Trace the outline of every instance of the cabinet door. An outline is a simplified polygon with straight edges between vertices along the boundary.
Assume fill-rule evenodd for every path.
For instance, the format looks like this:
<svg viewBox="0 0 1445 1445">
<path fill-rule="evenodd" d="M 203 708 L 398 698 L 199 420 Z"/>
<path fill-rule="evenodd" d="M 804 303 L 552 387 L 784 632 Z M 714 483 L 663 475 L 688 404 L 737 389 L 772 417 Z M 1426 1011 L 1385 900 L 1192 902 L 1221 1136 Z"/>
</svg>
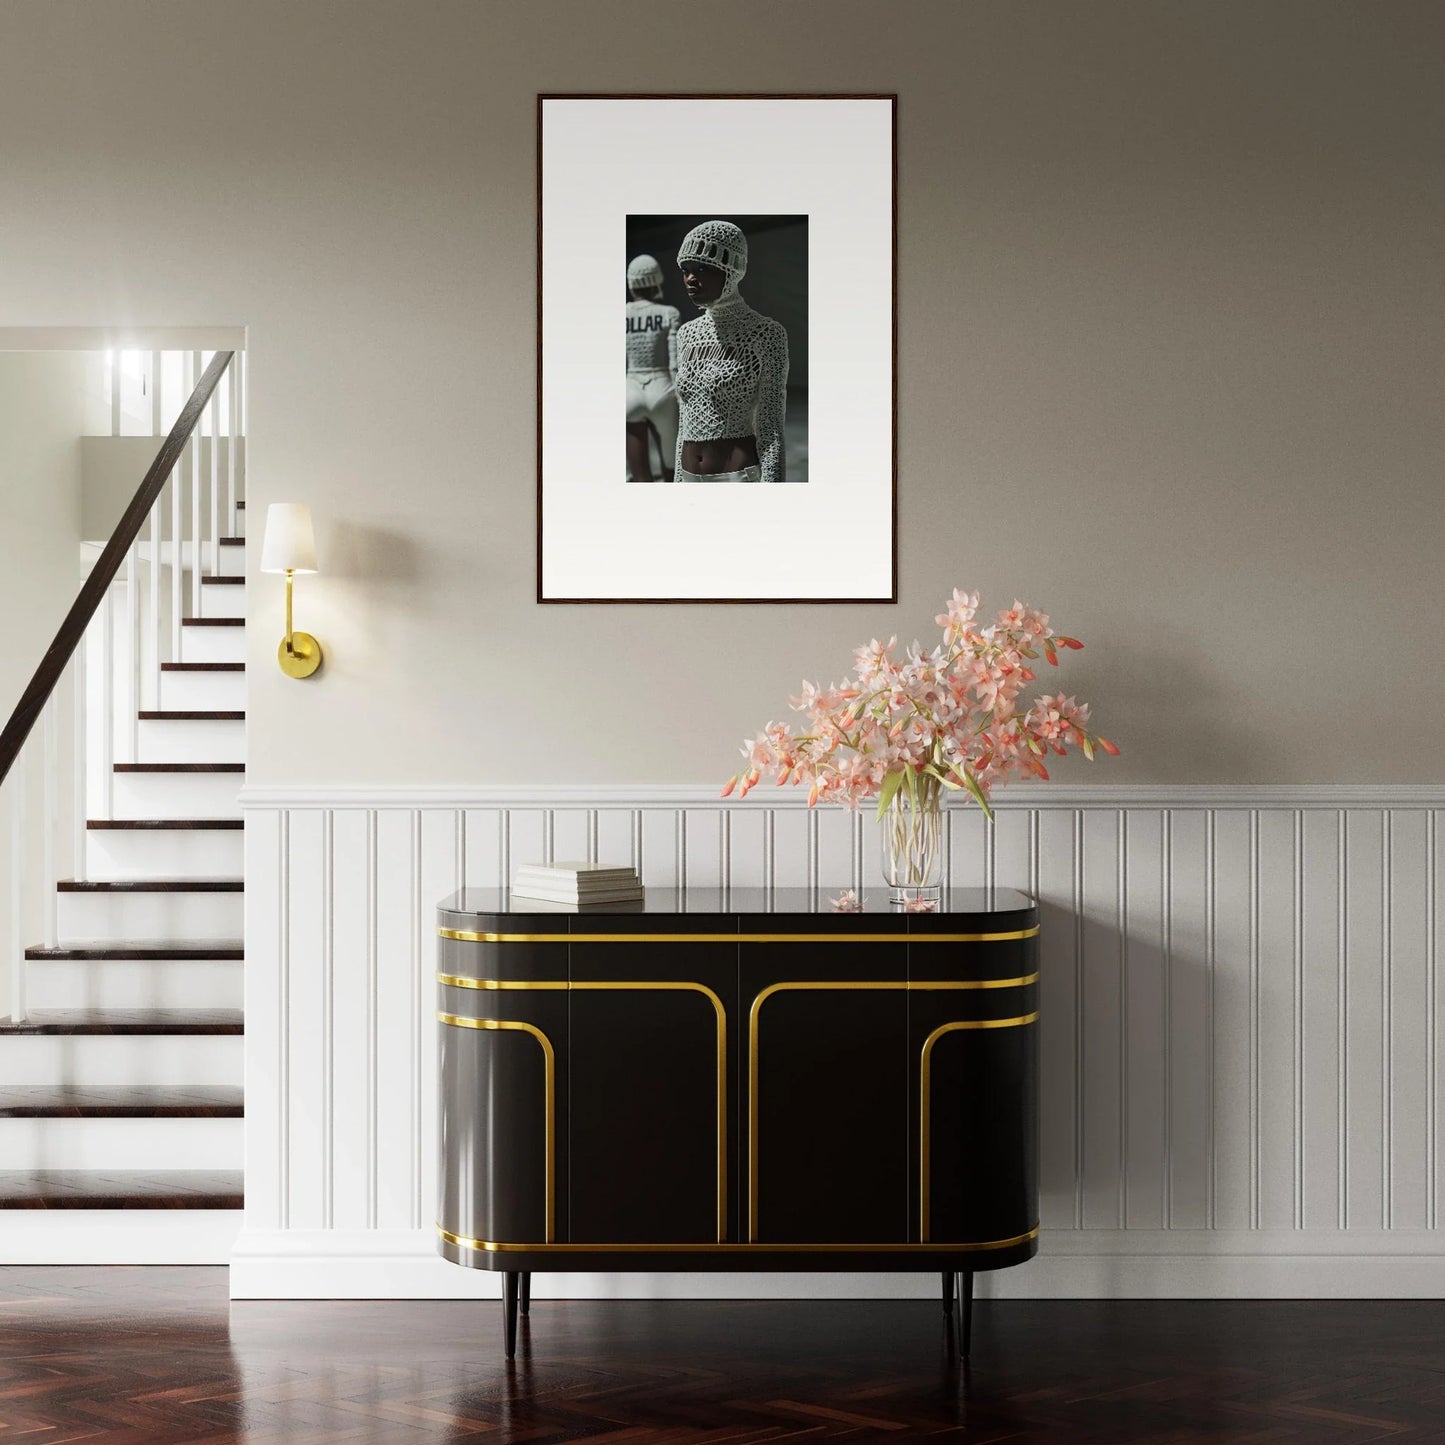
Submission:
<svg viewBox="0 0 1445 1445">
<path fill-rule="evenodd" d="M 1017 1238 L 1038 1224 L 1037 1175 L 1037 939 L 1010 942 L 915 946 L 910 952 L 909 1037 L 911 1124 L 920 1163 L 911 1192 L 912 1238 L 934 1243 L 979 1243 Z"/>
<path fill-rule="evenodd" d="M 565 990 L 476 991 L 442 987 L 438 1026 L 440 1033 L 440 1191 L 438 1224 L 464 1239 L 516 1244 L 549 1242 L 566 1238 L 567 1175 L 565 1101 L 567 1097 L 567 996 Z"/>
<path fill-rule="evenodd" d="M 570 1037 L 572 1092 L 570 1104 L 571 1240 L 580 1243 L 710 1243 L 736 1238 L 734 1121 L 737 1107 L 736 1083 L 728 1066 L 728 1026 L 736 1011 L 737 945 L 666 940 L 633 944 L 573 940 L 571 947 Z M 629 929 L 656 927 L 653 920 L 628 919 Z"/>
<path fill-rule="evenodd" d="M 906 943 L 852 943 L 842 936 L 822 942 L 768 942 L 741 945 L 741 1007 L 748 1021 L 739 1059 L 746 1090 L 745 1118 L 748 1183 L 746 1237 L 763 1243 L 899 1243 L 907 1241 L 908 1168 Z"/>
</svg>

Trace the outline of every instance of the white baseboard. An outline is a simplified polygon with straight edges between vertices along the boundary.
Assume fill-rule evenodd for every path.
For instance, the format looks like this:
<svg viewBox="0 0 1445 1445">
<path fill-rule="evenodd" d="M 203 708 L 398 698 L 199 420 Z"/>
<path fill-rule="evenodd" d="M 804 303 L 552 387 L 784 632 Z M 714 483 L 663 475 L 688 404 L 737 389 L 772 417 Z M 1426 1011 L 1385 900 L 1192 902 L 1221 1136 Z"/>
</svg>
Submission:
<svg viewBox="0 0 1445 1445">
<path fill-rule="evenodd" d="M 978 1276 L 977 1296 L 1002 1299 L 1093 1298 L 1445 1298 L 1445 1261 L 1436 1235 L 1428 1231 L 1351 1232 L 1244 1231 L 1061 1231 L 1042 1235 L 1040 1255 L 1028 1264 Z M 242 1231 L 231 1257 L 230 1286 L 232 1299 L 495 1299 L 501 1294 L 499 1274 L 460 1268 L 440 1258 L 432 1231 Z M 535 1298 L 612 1299 L 891 1299 L 932 1298 L 939 1287 L 935 1273 L 582 1273 L 551 1272 L 534 1276 Z"/>
<path fill-rule="evenodd" d="M 12 1210 L 0 1215 L 0 1265 L 91 1265 L 228 1264 L 244 1217 L 241 1210 Z"/>
</svg>

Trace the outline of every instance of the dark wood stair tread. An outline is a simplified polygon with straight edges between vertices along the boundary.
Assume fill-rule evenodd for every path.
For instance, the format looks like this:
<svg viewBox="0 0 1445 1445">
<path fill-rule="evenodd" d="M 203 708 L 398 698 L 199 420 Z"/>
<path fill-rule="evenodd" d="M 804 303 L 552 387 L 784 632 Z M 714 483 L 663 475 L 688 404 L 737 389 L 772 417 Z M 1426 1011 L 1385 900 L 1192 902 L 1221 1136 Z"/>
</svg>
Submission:
<svg viewBox="0 0 1445 1445">
<path fill-rule="evenodd" d="M 192 627 L 241 627 L 245 625 L 245 618 L 182 618 L 182 625 Z"/>
<path fill-rule="evenodd" d="M 239 1171 L 201 1170 L 143 1171 L 98 1171 L 72 1170 L 18 1171 L 0 1171 L 0 1209 L 212 1209 L 237 1210 L 243 1208 L 243 1174 Z"/>
<path fill-rule="evenodd" d="M 208 575 L 201 578 L 202 585 L 223 585 L 234 586 L 245 585 L 246 578 L 242 576 L 216 575 Z"/>
<path fill-rule="evenodd" d="M 57 891 L 65 893 L 107 892 L 114 893 L 168 892 L 175 893 L 227 893 L 244 891 L 244 880 L 235 878 L 186 878 L 182 879 L 137 878 L 112 880 L 83 880 L 65 879 L 57 881 Z"/>
<path fill-rule="evenodd" d="M 46 1085 L 0 1085 L 0 1118 L 243 1118 L 243 1089 L 239 1086 L 163 1086 L 129 1085 L 86 1086 Z"/>
<path fill-rule="evenodd" d="M 138 720 L 167 721 L 244 721 L 246 716 L 245 711 L 227 710 L 139 710 Z"/>
<path fill-rule="evenodd" d="M 221 546 L 244 546 L 246 539 L 241 536 L 227 536 L 218 539 Z"/>
<path fill-rule="evenodd" d="M 245 773 L 245 763 L 114 763 L 113 768 L 116 773 Z"/>
<path fill-rule="evenodd" d="M 140 830 L 241 831 L 245 827 L 242 819 L 110 819 L 106 820 L 88 820 L 86 825 L 88 830 Z"/>
<path fill-rule="evenodd" d="M 0 1036 L 39 1035 L 239 1035 L 244 1032 L 242 1011 L 237 1009 L 188 1009 L 184 1010 L 118 1009 L 86 1009 L 82 1010 L 34 1010 L 24 1023 L 0 1022 Z"/>
<path fill-rule="evenodd" d="M 226 941 L 204 940 L 191 942 L 168 940 L 132 940 L 49 946 L 37 945 L 26 948 L 24 957 L 31 961 L 241 961 L 245 957 L 242 940 Z"/>
<path fill-rule="evenodd" d="M 163 662 L 160 666 L 162 672 L 244 672 L 247 664 L 236 662 Z"/>
</svg>

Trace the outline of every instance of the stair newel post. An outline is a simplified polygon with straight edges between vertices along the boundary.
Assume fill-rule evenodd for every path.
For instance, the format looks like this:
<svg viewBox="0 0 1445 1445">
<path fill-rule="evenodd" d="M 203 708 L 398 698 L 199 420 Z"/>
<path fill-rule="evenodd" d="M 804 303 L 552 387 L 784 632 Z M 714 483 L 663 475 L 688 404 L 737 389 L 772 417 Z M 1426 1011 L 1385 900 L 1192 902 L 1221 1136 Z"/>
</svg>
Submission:
<svg viewBox="0 0 1445 1445">
<path fill-rule="evenodd" d="M 187 444 L 187 450 L 190 462 L 191 502 L 191 603 L 190 616 L 198 619 L 201 615 L 201 561 L 202 539 L 201 494 L 201 463 L 199 433 L 203 430 L 204 416 L 192 432 Z M 193 376 L 199 378 L 204 368 L 204 354 L 198 351 L 192 353 Z"/>
<path fill-rule="evenodd" d="M 41 885 L 44 892 L 43 942 L 46 947 L 55 947 L 58 941 L 58 904 L 57 885 L 59 878 L 56 842 L 59 784 L 58 733 L 56 697 L 53 693 L 45 705 L 42 721 L 42 864 Z M 17 965 L 23 970 L 23 957 Z"/>
<path fill-rule="evenodd" d="M 73 716 L 72 759 L 71 774 L 74 780 L 73 809 L 74 843 L 74 864 L 73 875 L 78 881 L 87 878 L 88 747 L 86 732 L 87 672 L 86 668 L 87 636 L 83 632 L 77 644 L 71 667 Z"/>
</svg>

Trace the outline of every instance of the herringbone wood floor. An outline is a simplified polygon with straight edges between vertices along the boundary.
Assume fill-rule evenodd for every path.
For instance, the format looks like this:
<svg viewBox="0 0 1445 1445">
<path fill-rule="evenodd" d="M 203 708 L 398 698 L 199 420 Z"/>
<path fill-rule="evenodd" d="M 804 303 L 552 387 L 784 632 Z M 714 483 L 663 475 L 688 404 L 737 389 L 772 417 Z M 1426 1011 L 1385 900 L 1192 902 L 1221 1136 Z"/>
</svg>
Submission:
<svg viewBox="0 0 1445 1445">
<path fill-rule="evenodd" d="M 959 1441 L 1182 1445 L 1186 1442 L 1445 1442 L 1445 1303 L 979 1303 L 973 1363 L 965 1373 L 947 1363 L 939 1306 L 926 1303 L 537 1302 L 513 1368 L 503 1363 L 498 1305 L 461 1303 L 228 1303 L 222 1269 L 11 1268 L 0 1270 L 0 1441 L 63 1445 L 67 1442 L 272 1442 L 609 1441 L 617 1445 L 898 1440 L 934 1435 Z"/>
</svg>

